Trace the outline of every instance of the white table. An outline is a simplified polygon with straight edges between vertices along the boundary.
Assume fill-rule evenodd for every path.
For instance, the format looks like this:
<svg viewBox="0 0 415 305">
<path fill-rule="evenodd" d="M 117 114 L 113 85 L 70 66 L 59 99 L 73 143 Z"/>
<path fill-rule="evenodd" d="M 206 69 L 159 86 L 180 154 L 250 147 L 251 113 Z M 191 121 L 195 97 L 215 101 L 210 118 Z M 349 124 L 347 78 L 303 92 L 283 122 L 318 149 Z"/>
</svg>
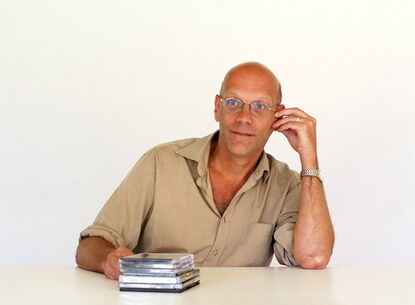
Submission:
<svg viewBox="0 0 415 305">
<path fill-rule="evenodd" d="M 15 304 L 100 304 L 132 304 L 136 305 L 157 304 L 234 304 L 243 305 L 274 304 L 289 305 L 304 304 L 308 305 L 343 304 L 357 305 L 362 304 L 390 305 L 415 304 L 415 267 L 349 268 L 328 268 L 324 270 L 305 270 L 297 268 L 201 268 L 201 284 L 180 294 L 162 293 L 123 292 L 118 291 L 118 282 L 106 279 L 104 275 L 86 271 L 73 267 L 0 267 L 0 304 L 8 305 Z"/>
</svg>

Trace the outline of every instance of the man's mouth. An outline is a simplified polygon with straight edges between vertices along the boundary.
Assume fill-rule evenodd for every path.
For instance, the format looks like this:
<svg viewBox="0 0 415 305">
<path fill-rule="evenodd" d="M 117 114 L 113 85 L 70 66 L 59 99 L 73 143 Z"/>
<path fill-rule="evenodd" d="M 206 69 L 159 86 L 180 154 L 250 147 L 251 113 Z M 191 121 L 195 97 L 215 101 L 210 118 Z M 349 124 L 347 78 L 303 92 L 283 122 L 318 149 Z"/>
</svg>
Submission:
<svg viewBox="0 0 415 305">
<path fill-rule="evenodd" d="M 231 130 L 233 131 L 231 131 L 234 135 L 246 137 L 250 137 L 254 136 L 254 134 L 246 132 L 236 131 Z"/>
</svg>

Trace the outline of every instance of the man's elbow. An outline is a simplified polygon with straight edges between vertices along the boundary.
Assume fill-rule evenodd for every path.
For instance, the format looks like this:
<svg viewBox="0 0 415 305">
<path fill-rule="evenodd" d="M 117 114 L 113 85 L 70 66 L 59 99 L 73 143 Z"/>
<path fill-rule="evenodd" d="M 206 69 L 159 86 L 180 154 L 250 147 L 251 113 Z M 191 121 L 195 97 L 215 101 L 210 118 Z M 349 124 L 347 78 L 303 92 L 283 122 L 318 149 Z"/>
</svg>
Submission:
<svg viewBox="0 0 415 305">
<path fill-rule="evenodd" d="M 302 268 L 315 270 L 322 269 L 326 268 L 330 260 L 330 256 L 318 255 L 314 256 L 310 256 L 302 258 L 296 259 L 298 263 Z"/>
<path fill-rule="evenodd" d="M 85 269 L 84 265 L 85 265 L 84 261 L 85 261 L 84 249 L 83 244 L 84 243 L 80 242 L 77 248 L 76 253 L 75 259 L 78 266 L 81 268 Z"/>
</svg>

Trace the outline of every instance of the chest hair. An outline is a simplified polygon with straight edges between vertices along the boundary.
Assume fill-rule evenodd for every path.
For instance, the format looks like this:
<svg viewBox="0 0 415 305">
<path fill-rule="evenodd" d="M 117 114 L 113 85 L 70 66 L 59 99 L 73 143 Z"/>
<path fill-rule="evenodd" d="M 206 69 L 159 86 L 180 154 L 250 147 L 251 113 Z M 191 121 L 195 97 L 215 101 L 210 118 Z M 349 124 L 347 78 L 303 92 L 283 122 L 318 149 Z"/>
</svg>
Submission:
<svg viewBox="0 0 415 305">
<path fill-rule="evenodd" d="M 216 206 L 219 213 L 222 215 L 225 211 L 236 194 L 246 181 L 246 179 L 231 180 L 223 179 L 223 177 L 218 177 L 218 175 L 213 174 L 211 177 L 211 182 L 213 197 Z"/>
</svg>

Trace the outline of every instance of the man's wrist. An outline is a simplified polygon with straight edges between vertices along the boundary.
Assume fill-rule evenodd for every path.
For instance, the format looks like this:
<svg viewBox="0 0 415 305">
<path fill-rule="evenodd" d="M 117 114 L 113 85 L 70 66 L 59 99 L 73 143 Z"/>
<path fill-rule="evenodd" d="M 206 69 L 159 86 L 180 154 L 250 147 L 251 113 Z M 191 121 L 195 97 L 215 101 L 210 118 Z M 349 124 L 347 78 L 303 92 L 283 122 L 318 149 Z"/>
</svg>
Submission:
<svg viewBox="0 0 415 305">
<path fill-rule="evenodd" d="M 319 179 L 321 183 L 322 182 L 323 182 L 320 169 L 303 169 L 300 173 L 301 178 L 306 177 L 315 177 Z"/>
<path fill-rule="evenodd" d="M 302 169 L 317 169 L 319 168 L 318 163 L 317 157 L 316 155 L 314 156 L 300 157 L 300 158 Z"/>
</svg>

